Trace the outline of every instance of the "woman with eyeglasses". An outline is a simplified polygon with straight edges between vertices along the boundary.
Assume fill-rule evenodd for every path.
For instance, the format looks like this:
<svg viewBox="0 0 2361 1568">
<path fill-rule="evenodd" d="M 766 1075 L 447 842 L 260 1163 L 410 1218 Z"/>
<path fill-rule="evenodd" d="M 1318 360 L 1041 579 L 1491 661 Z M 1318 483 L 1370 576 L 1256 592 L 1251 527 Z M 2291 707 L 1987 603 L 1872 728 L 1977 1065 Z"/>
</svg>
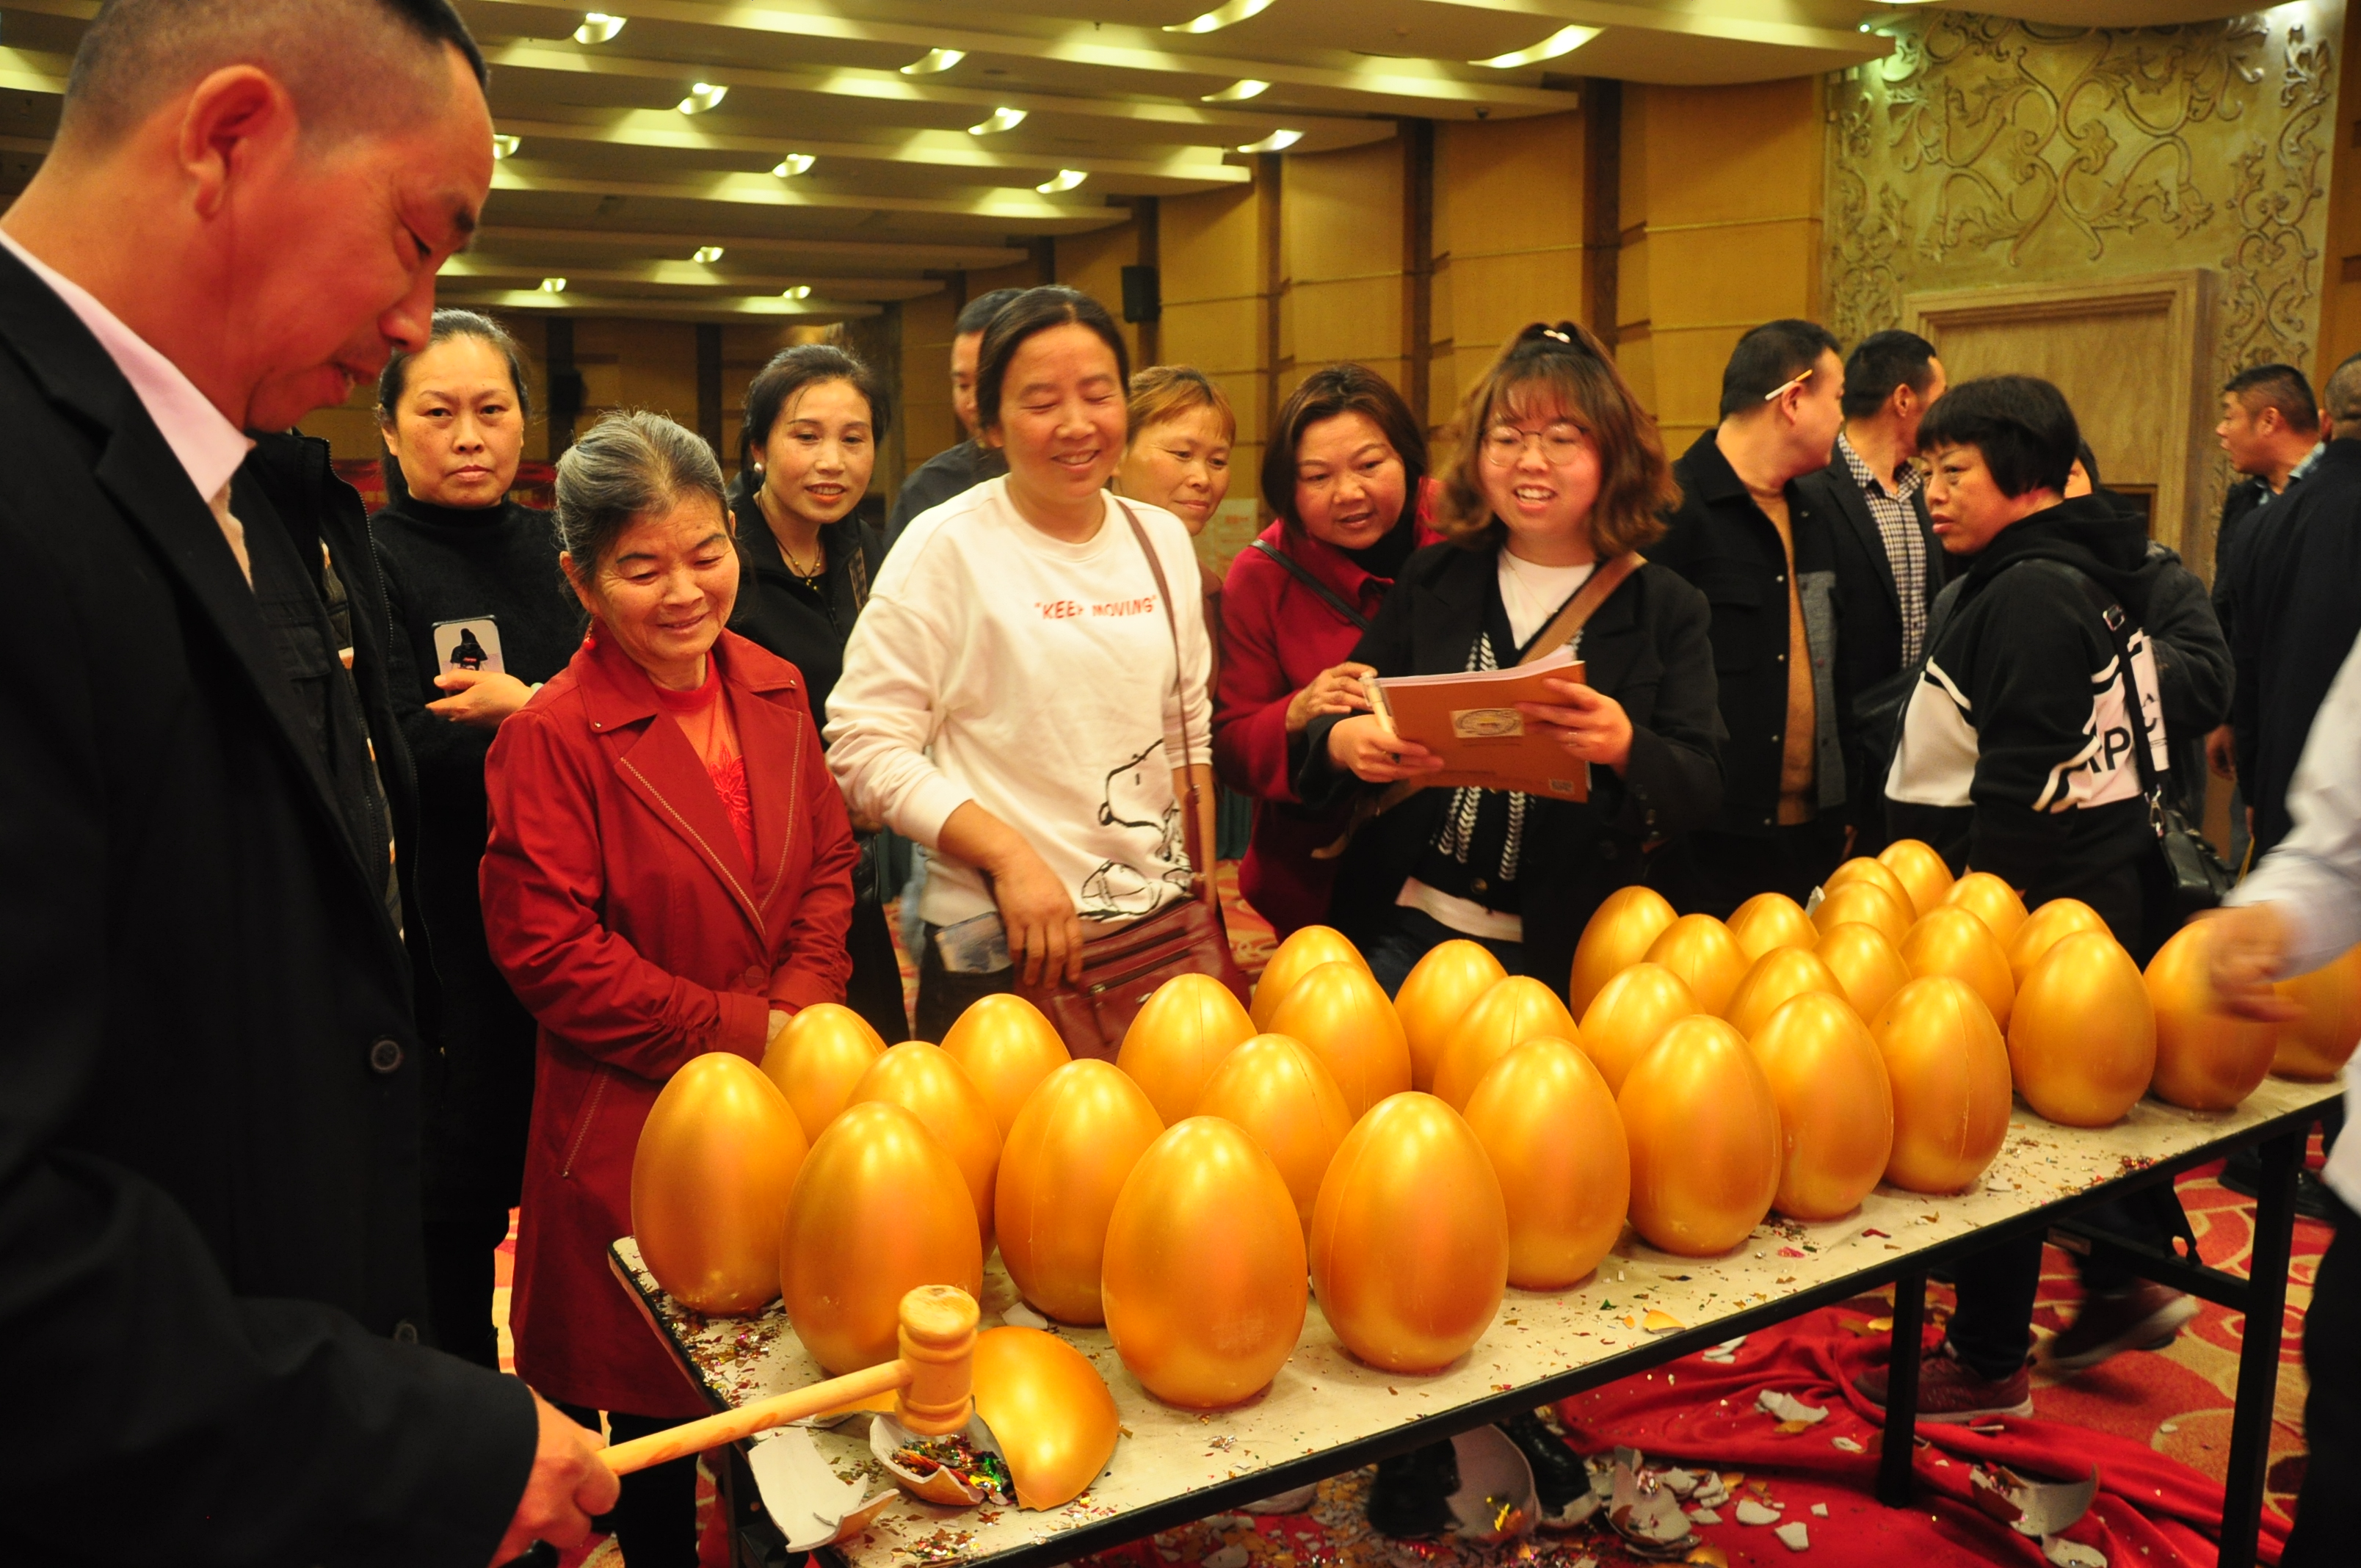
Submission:
<svg viewBox="0 0 2361 1568">
<path fill-rule="evenodd" d="M 1445 541 L 1414 554 L 1352 659 L 1379 677 L 1503 669 L 1549 647 L 1545 634 L 1597 576 L 1570 647 L 1584 678 L 1550 681 L 1555 702 L 1519 704 L 1524 717 L 1589 770 L 1587 803 L 1474 789 L 1394 790 L 1442 767 L 1433 752 L 1393 735 L 1373 713 L 1330 713 L 1312 718 L 1296 784 L 1306 804 L 1380 806 L 1345 851 L 1333 908 L 1390 993 L 1426 950 L 1456 937 L 1480 941 L 1513 973 L 1537 977 L 1564 995 L 1581 928 L 1609 893 L 1641 880 L 1644 847 L 1710 821 L 1720 802 L 1719 724 L 1705 598 L 1682 578 L 1636 555 L 1664 530 L 1659 514 L 1676 495 L 1656 429 L 1596 338 L 1576 324 L 1528 326 L 1469 391 L 1462 407 L 1456 458 L 1441 483 L 1436 523 Z"/>
</svg>

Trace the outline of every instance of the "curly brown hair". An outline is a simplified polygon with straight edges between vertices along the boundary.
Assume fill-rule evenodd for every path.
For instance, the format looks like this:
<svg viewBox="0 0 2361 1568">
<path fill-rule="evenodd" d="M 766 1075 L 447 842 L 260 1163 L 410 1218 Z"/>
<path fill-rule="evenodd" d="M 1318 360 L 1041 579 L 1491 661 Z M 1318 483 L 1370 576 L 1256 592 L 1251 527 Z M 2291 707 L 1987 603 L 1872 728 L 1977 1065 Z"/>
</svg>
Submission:
<svg viewBox="0 0 2361 1568">
<path fill-rule="evenodd" d="M 1602 561 L 1651 544 L 1666 531 L 1663 515 L 1680 500 L 1655 422 L 1642 408 L 1600 340 L 1576 323 L 1535 323 L 1516 335 L 1466 393 L 1454 432 L 1457 449 L 1442 479 L 1433 525 L 1446 538 L 1468 549 L 1494 548 L 1507 533 L 1485 494 L 1481 465 L 1484 433 L 1503 420 L 1547 413 L 1577 423 L 1592 440 L 1600 458 L 1600 488 L 1588 519 L 1593 548 Z"/>
</svg>

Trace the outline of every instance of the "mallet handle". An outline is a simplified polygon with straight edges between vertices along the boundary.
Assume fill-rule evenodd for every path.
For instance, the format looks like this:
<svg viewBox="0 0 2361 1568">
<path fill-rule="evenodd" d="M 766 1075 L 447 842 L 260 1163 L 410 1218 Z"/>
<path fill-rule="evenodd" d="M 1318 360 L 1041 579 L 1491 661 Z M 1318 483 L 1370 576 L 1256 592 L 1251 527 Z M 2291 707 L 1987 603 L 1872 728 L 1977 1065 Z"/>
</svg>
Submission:
<svg viewBox="0 0 2361 1568">
<path fill-rule="evenodd" d="M 908 1365 L 898 1359 L 773 1397 L 607 1448 L 602 1455 L 611 1471 L 620 1475 L 690 1455 L 907 1386 L 913 1375 Z"/>
</svg>

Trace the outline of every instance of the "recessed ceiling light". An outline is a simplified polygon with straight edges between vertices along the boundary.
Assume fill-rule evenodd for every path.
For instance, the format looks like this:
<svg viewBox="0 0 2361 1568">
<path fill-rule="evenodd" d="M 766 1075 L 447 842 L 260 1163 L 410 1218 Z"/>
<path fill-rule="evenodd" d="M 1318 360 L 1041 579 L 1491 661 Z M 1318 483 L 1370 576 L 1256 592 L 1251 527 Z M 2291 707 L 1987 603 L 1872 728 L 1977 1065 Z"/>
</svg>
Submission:
<svg viewBox="0 0 2361 1568">
<path fill-rule="evenodd" d="M 1036 186 L 1037 192 L 1044 194 L 1056 194 L 1073 190 L 1084 182 L 1087 178 L 1087 172 L 1070 169 L 1061 169 L 1052 179 Z"/>
<path fill-rule="evenodd" d="M 600 45 L 610 41 L 622 31 L 628 19 L 620 16 L 589 11 L 572 35 L 575 41 L 586 45 Z"/>
<path fill-rule="evenodd" d="M 899 73 L 910 76 L 928 75 L 945 71 L 955 66 L 966 57 L 966 51 L 953 49 L 935 48 L 930 49 L 916 62 L 899 68 Z"/>
<path fill-rule="evenodd" d="M 815 162 L 814 155 L 800 153 L 787 153 L 771 171 L 773 175 L 781 178 L 793 178 L 809 171 Z"/>
<path fill-rule="evenodd" d="M 707 245 L 697 248 L 692 255 L 692 261 L 700 264 L 708 264 L 719 261 L 726 254 L 723 246 Z"/>
<path fill-rule="evenodd" d="M 1245 153 L 1278 152 L 1291 147 L 1301 140 L 1304 133 L 1301 130 L 1282 128 L 1275 131 L 1261 140 L 1239 147 L 1235 150 Z"/>
<path fill-rule="evenodd" d="M 1005 132 L 1023 123 L 1027 116 L 1027 111 L 1017 108 L 1001 106 L 994 109 L 992 115 L 983 121 L 968 127 L 969 134 L 981 137 Z"/>
<path fill-rule="evenodd" d="M 782 298 L 792 301 L 801 301 L 808 298 L 813 291 L 810 285 L 796 285 L 782 291 Z"/>
<path fill-rule="evenodd" d="M 1258 96 L 1271 85 L 1268 82 L 1250 78 L 1238 80 L 1231 85 L 1213 93 L 1202 95 L 1200 101 L 1209 103 L 1223 103 L 1245 101 Z"/>
<path fill-rule="evenodd" d="M 514 135 L 495 133 L 492 138 L 492 151 L 496 160 L 504 159 L 515 154 L 521 146 L 521 138 Z"/>
<path fill-rule="evenodd" d="M 1227 3 L 1180 24 L 1168 25 L 1162 30 L 1178 33 L 1199 34 L 1213 32 L 1247 19 L 1267 9 L 1273 0 L 1227 0 Z"/>
<path fill-rule="evenodd" d="M 551 294 L 557 294 L 565 291 L 567 280 L 563 277 L 544 277 L 539 284 L 539 291 Z"/>
<path fill-rule="evenodd" d="M 1576 25 L 1565 27 L 1530 48 L 1469 62 L 1477 65 L 1499 69 L 1511 69 L 1543 62 L 1574 51 L 1599 35 L 1601 28 Z"/>
<path fill-rule="evenodd" d="M 698 82 L 693 84 L 689 93 L 676 106 L 679 112 L 685 115 L 697 115 L 706 113 L 718 106 L 729 93 L 729 86 Z"/>
</svg>

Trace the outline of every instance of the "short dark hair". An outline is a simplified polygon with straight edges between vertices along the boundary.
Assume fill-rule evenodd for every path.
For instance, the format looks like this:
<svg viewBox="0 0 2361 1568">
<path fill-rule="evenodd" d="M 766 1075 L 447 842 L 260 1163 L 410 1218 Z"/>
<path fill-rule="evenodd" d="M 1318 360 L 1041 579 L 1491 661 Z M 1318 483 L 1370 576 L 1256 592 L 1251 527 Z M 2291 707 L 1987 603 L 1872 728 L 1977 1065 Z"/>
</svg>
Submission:
<svg viewBox="0 0 2361 1568">
<path fill-rule="evenodd" d="M 1078 324 L 1093 332 L 1109 346 L 1116 361 L 1118 393 L 1129 380 L 1128 353 L 1121 333 L 1105 306 L 1091 296 L 1068 286 L 1051 284 L 1023 291 L 992 316 L 981 345 L 976 389 L 980 427 L 989 429 L 998 426 L 1005 382 L 1011 362 L 1021 345 L 1032 336 L 1063 324 Z"/>
<path fill-rule="evenodd" d="M 1770 393 L 1815 367 L 1823 352 L 1842 355 L 1839 342 L 1827 328 L 1809 321 L 1787 317 L 1760 324 L 1741 336 L 1724 369 L 1719 418 L 1726 419 L 1761 407 Z"/>
<path fill-rule="evenodd" d="M 1846 363 L 1841 411 L 1848 420 L 1864 419 L 1876 413 L 1897 387 L 1907 385 L 1914 393 L 1923 394 L 1932 382 L 1937 352 L 1933 345 L 1918 334 L 1896 328 L 1873 333 L 1857 345 Z"/>
<path fill-rule="evenodd" d="M 1001 310 L 1027 291 L 1012 288 L 1004 288 L 992 291 L 969 302 L 961 309 L 956 319 L 954 335 L 965 335 L 983 333 Z"/>
<path fill-rule="evenodd" d="M 109 145 L 174 94 L 224 66 L 246 62 L 268 70 L 288 89 L 307 128 L 346 128 L 401 104 L 429 112 L 434 101 L 420 102 L 419 81 L 446 46 L 460 51 L 481 88 L 489 83 L 487 64 L 469 30 L 448 0 L 106 0 L 75 50 L 61 111 L 60 138 Z M 415 60 L 402 61 L 395 51 L 405 42 L 414 46 Z"/>
<path fill-rule="evenodd" d="M 1297 458 L 1303 436 L 1310 426 L 1351 411 L 1362 414 L 1378 426 L 1405 466 L 1405 513 L 1416 510 L 1430 461 L 1423 428 L 1399 390 L 1377 372 L 1355 362 L 1326 365 L 1304 379 L 1281 405 L 1261 463 L 1260 484 L 1264 502 L 1290 532 L 1301 529 L 1295 505 Z"/>
<path fill-rule="evenodd" d="M 749 470 L 783 411 L 801 389 L 815 384 L 840 380 L 849 383 L 868 403 L 873 442 L 884 439 L 891 411 L 881 379 L 872 367 L 848 349 L 834 344 L 802 344 L 779 351 L 749 383 L 744 400 L 740 444 L 741 474 Z"/>
<path fill-rule="evenodd" d="M 2062 491 L 2083 442 L 2074 414 L 2063 395 L 2049 381 L 2028 376 L 2001 375 L 1980 378 L 1950 387 L 1928 410 L 1919 435 L 1920 450 L 1930 454 L 1946 447 L 1976 447 L 2002 493 L 2014 499 L 2037 488 Z"/>
<path fill-rule="evenodd" d="M 2224 393 L 2236 397 L 2251 413 L 2264 407 L 2275 408 L 2290 430 L 2300 434 L 2316 433 L 2320 423 L 2320 410 L 2309 381 L 2298 368 L 2285 364 L 2275 363 L 2248 367 L 2231 378 L 2223 387 Z"/>
<path fill-rule="evenodd" d="M 533 412 L 532 396 L 522 351 L 512 335 L 500 323 L 470 310 L 441 307 L 433 313 L 427 342 L 418 353 L 455 337 L 472 337 L 493 348 L 505 360 L 521 420 L 529 422 Z M 390 356 L 379 378 L 376 417 L 382 432 L 395 429 L 401 400 L 406 395 L 410 365 L 419 355 L 398 350 Z M 412 495 L 390 442 L 382 446 L 379 466 L 390 501 L 405 499 Z"/>
</svg>

